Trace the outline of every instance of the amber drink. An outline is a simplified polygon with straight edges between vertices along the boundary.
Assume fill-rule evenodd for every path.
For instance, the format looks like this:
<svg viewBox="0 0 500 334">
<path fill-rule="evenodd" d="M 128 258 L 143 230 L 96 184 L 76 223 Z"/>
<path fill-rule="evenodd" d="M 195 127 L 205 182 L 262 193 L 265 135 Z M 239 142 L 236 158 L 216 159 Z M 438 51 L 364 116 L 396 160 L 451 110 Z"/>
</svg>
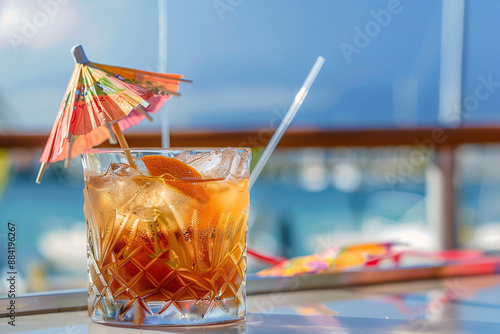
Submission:
<svg viewBox="0 0 500 334">
<path fill-rule="evenodd" d="M 245 290 L 247 217 L 249 210 L 249 195 L 248 184 L 250 153 L 249 149 L 233 148 L 214 149 L 132 149 L 133 162 L 126 158 L 123 150 L 86 150 L 83 155 L 85 179 L 85 199 L 84 210 L 87 224 L 88 240 L 89 315 L 93 321 L 101 323 L 138 326 L 199 325 L 237 320 L 246 317 L 246 294 Z"/>
</svg>

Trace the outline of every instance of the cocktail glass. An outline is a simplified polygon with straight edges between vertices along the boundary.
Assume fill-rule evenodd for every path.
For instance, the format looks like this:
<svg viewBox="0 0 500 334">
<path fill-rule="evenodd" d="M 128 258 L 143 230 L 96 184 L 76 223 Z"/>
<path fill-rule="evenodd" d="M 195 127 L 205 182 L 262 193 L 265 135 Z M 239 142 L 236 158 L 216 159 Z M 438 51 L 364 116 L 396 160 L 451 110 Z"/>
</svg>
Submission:
<svg viewBox="0 0 500 334">
<path fill-rule="evenodd" d="M 83 151 L 83 161 L 85 184 L 85 202 L 84 206 L 88 235 L 88 271 L 89 315 L 94 322 L 109 324 L 139 326 L 196 325 L 225 322 L 246 318 L 246 294 L 245 290 L 247 217 L 249 210 L 249 171 L 251 152 L 245 148 L 204 148 L 200 149 L 130 149 L 136 168 L 130 167 L 124 149 L 95 149 Z"/>
</svg>

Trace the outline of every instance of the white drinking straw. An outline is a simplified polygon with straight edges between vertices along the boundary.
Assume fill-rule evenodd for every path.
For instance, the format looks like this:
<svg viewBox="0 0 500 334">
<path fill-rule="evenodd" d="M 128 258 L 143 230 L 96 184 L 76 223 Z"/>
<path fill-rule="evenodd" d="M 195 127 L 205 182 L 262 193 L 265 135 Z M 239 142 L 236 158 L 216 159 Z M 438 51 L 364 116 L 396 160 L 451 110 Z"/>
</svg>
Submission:
<svg viewBox="0 0 500 334">
<path fill-rule="evenodd" d="M 256 180 L 275 149 L 280 140 L 292 121 L 307 95 L 310 88 L 321 68 L 325 60 L 323 57 L 318 57 L 302 86 L 278 128 L 270 140 L 258 162 L 254 168 L 250 177 L 250 188 L 253 186 Z"/>
<path fill-rule="evenodd" d="M 158 71 L 161 73 L 166 73 L 167 69 L 167 7 L 166 0 L 158 0 L 159 26 L 159 36 L 158 63 Z M 161 123 L 160 122 L 161 134 L 161 144 L 164 149 L 170 147 L 170 133 L 169 116 L 166 110 L 166 106 L 164 106 L 160 117 Z"/>
</svg>

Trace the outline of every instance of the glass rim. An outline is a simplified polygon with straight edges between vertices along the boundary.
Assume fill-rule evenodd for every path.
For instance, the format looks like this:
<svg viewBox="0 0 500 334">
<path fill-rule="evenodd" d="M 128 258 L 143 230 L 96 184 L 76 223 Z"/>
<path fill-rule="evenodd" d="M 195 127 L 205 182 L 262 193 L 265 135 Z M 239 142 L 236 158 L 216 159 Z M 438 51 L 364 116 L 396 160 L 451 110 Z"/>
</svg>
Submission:
<svg viewBox="0 0 500 334">
<path fill-rule="evenodd" d="M 134 148 L 136 147 L 126 148 L 102 148 L 98 149 L 94 148 L 90 149 L 86 149 L 81 152 L 82 155 L 96 154 L 111 153 L 119 153 L 127 151 L 136 152 L 152 152 L 156 151 L 161 152 L 173 152 L 180 151 L 178 152 L 189 151 L 196 151 L 200 152 L 210 151 L 218 149 L 222 150 L 225 149 L 234 149 L 238 151 L 246 151 L 251 152 L 251 148 L 247 147 L 234 147 L 229 146 L 225 147 L 171 147 L 167 148 L 149 147 L 142 147 Z"/>
</svg>

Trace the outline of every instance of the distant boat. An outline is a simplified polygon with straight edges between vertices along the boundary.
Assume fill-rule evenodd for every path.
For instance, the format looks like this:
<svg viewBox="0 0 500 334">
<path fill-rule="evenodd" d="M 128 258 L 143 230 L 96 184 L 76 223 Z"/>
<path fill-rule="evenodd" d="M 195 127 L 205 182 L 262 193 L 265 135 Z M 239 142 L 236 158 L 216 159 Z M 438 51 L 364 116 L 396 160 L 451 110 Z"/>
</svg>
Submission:
<svg viewBox="0 0 500 334">
<path fill-rule="evenodd" d="M 48 262 L 59 270 L 79 272 L 86 271 L 87 266 L 86 259 L 86 232 L 84 223 L 79 223 L 70 229 L 64 229 L 49 231 L 41 235 L 38 240 L 38 248 L 41 254 L 46 258 Z"/>
</svg>

